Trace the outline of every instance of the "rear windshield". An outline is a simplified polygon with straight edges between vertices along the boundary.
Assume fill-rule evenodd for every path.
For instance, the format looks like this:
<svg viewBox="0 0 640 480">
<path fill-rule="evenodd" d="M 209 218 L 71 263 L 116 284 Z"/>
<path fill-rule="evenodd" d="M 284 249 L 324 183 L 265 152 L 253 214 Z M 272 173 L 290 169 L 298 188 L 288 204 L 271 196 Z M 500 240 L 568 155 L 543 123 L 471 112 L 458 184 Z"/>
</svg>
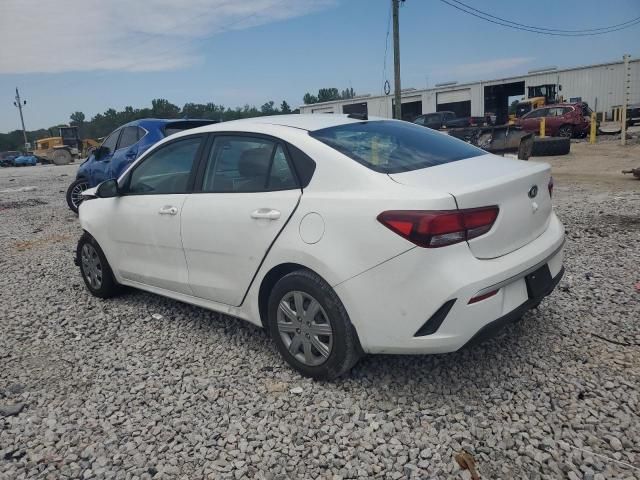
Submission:
<svg viewBox="0 0 640 480">
<path fill-rule="evenodd" d="M 214 120 L 185 120 L 183 121 L 179 121 L 167 123 L 164 129 L 165 136 L 169 136 L 175 133 L 180 132 L 184 130 L 195 128 L 215 123 L 219 123 Z"/>
<path fill-rule="evenodd" d="M 415 170 L 482 155 L 487 152 L 445 134 L 407 122 L 391 121 L 370 121 L 342 125 L 309 132 L 310 136 L 319 140 L 372 170 L 384 173 L 397 173 Z"/>
</svg>

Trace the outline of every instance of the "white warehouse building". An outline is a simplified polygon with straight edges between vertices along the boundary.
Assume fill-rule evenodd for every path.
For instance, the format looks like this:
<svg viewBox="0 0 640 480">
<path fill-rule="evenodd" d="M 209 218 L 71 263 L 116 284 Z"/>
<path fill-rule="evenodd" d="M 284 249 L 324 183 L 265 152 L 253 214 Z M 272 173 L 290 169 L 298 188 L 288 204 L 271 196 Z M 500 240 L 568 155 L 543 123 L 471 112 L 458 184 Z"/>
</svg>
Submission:
<svg viewBox="0 0 640 480">
<path fill-rule="evenodd" d="M 475 116 L 496 115 L 496 123 L 506 122 L 510 100 L 543 96 L 552 99 L 558 98 L 565 102 L 585 101 L 595 112 L 602 112 L 610 119 L 613 109 L 622 105 L 624 100 L 626 74 L 629 74 L 629 104 L 640 103 L 640 59 L 629 60 L 629 70 L 625 72 L 623 61 L 560 69 L 553 67 L 533 71 L 521 76 L 465 83 L 450 82 L 425 89 L 406 89 L 402 91 L 402 118 L 412 120 L 420 114 L 441 111 L 454 111 L 457 116 Z M 299 106 L 300 113 L 365 113 L 372 116 L 393 118 L 393 93 L 389 94 L 377 96 L 366 95 L 353 98 Z"/>
</svg>

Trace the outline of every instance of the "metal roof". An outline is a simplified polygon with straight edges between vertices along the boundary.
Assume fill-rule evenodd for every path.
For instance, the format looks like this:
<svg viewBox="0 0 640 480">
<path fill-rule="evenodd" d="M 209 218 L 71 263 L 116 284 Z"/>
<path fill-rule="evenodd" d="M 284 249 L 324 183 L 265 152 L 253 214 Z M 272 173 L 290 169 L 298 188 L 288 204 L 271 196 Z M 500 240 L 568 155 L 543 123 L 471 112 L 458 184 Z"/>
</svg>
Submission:
<svg viewBox="0 0 640 480">
<path fill-rule="evenodd" d="M 507 83 L 517 81 L 529 77 L 540 76 L 593 68 L 604 67 L 615 65 L 620 65 L 624 63 L 622 60 L 595 64 L 578 66 L 546 71 L 535 73 L 526 73 L 519 75 L 494 79 L 479 80 L 434 87 L 403 92 L 401 96 L 406 97 L 420 95 L 426 92 L 436 92 L 453 90 L 457 90 L 463 88 L 467 88 L 473 85 L 489 83 Z M 304 108 L 309 107 L 314 108 L 345 103 L 353 103 L 353 99 L 340 99 L 325 102 L 301 105 L 297 108 Z M 390 99 L 394 95 L 369 95 L 367 100 L 389 97 Z M 630 63 L 640 62 L 640 59 L 631 59 Z"/>
</svg>

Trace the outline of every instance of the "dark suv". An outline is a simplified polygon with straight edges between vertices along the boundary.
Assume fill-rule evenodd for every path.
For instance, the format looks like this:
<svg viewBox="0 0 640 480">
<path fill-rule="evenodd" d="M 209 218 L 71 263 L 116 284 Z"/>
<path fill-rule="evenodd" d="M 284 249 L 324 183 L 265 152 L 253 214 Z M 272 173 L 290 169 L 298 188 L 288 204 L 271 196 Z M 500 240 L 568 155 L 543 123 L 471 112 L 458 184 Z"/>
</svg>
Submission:
<svg viewBox="0 0 640 480">
<path fill-rule="evenodd" d="M 523 130 L 535 133 L 539 132 L 541 119 L 545 117 L 545 134 L 550 136 L 573 137 L 583 137 L 588 134 L 590 127 L 590 117 L 592 112 L 587 103 L 583 102 L 577 103 L 566 103 L 549 105 L 533 110 L 522 117 L 516 120 L 516 125 L 519 125 Z"/>
</svg>

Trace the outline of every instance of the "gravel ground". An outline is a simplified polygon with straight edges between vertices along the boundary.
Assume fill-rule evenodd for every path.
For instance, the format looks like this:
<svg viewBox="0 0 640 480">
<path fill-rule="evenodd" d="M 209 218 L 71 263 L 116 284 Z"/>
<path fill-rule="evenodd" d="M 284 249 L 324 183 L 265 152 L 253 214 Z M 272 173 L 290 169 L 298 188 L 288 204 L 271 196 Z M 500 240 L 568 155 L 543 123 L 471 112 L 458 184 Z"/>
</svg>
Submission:
<svg viewBox="0 0 640 480">
<path fill-rule="evenodd" d="M 75 166 L 0 169 L 0 478 L 115 478 L 122 479 L 179 478 L 471 478 L 453 459 L 463 449 L 472 455 L 482 478 L 556 478 L 583 479 L 640 478 L 640 293 L 635 285 L 640 281 L 640 182 L 611 194 L 594 192 L 585 184 L 556 183 L 555 204 L 568 232 L 565 279 L 554 294 L 499 337 L 460 353 L 432 356 L 371 356 L 363 359 L 348 377 L 330 384 L 303 379 L 284 365 L 266 333 L 241 321 L 143 292 L 131 291 L 107 302 L 89 296 L 73 263 L 73 252 L 80 230 L 75 216 L 67 208 L 62 193 L 73 178 Z M 13 190 L 34 185 L 32 192 Z"/>
</svg>

